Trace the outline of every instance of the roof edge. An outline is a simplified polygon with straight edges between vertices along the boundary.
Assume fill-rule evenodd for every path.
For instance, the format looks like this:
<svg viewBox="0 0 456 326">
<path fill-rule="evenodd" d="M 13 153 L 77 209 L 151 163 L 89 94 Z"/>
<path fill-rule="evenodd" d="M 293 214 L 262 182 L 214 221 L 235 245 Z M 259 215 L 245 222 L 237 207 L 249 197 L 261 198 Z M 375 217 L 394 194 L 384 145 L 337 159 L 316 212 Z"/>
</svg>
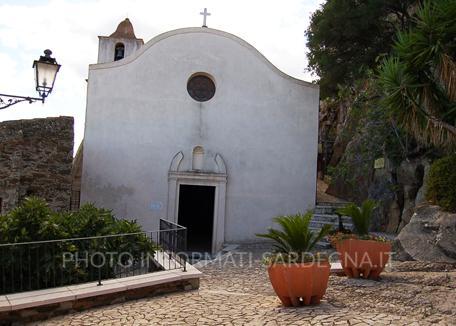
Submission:
<svg viewBox="0 0 456 326">
<path fill-rule="evenodd" d="M 319 89 L 319 85 L 293 77 L 285 73 L 278 68 L 253 46 L 249 43 L 237 36 L 233 34 L 219 30 L 210 28 L 194 27 L 189 27 L 187 28 L 182 28 L 169 31 L 158 35 L 154 37 L 146 43 L 137 51 L 133 54 L 121 60 L 107 63 L 91 64 L 89 66 L 89 70 L 94 70 L 118 67 L 129 64 L 134 61 L 139 57 L 147 50 L 154 45 L 163 40 L 170 37 L 181 34 L 198 33 L 207 33 L 225 37 L 237 42 L 249 50 L 270 67 L 274 71 L 283 77 L 298 84 L 312 88 Z"/>
<path fill-rule="evenodd" d="M 101 39 L 110 39 L 127 40 L 131 40 L 142 41 L 144 45 L 144 40 L 141 38 L 134 38 L 136 39 L 130 38 L 118 37 L 102 36 L 99 35 L 98 38 Z"/>
</svg>

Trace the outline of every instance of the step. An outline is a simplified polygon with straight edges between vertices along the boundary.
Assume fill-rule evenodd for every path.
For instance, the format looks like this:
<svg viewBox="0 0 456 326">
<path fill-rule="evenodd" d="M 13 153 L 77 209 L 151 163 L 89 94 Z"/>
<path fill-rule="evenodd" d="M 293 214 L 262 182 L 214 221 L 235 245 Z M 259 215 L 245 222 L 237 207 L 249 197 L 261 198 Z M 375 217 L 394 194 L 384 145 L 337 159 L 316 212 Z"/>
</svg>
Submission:
<svg viewBox="0 0 456 326">
<path fill-rule="evenodd" d="M 310 221 L 310 225 L 321 225 L 328 224 L 338 226 L 339 224 L 338 220 L 333 221 L 325 219 L 313 219 Z M 352 227 L 353 225 L 352 221 L 342 220 L 342 223 L 343 225 L 348 227 L 348 226 Z"/>
<path fill-rule="evenodd" d="M 312 220 L 309 224 L 309 228 L 313 230 L 319 230 L 326 224 L 332 225 L 333 229 L 337 229 L 339 226 L 338 220 L 337 222 L 333 222 L 317 220 Z M 349 229 L 353 230 L 354 227 L 352 223 L 348 223 L 344 221 L 343 220 L 343 225 L 345 229 Z"/>
<path fill-rule="evenodd" d="M 316 243 L 317 248 L 323 249 L 327 249 L 331 247 L 330 243 L 325 239 L 322 240 Z"/>
<path fill-rule="evenodd" d="M 339 224 L 339 220 L 337 219 L 319 218 L 313 218 L 311 221 L 312 224 L 312 222 L 320 224 L 329 224 L 338 226 Z M 349 219 L 342 219 L 342 224 L 347 227 L 352 227 L 353 225 L 352 221 Z"/>
<path fill-rule="evenodd" d="M 309 225 L 309 227 L 314 228 L 320 228 L 327 224 L 332 225 L 330 226 L 335 226 L 339 225 L 337 223 L 333 223 L 318 221 L 311 221 Z"/>
<path fill-rule="evenodd" d="M 346 203 L 320 203 L 315 206 L 314 211 L 316 213 L 331 214 L 335 214 L 336 210 L 346 205 Z"/>
<path fill-rule="evenodd" d="M 338 208 L 346 206 L 349 203 L 347 202 L 340 202 L 334 203 L 336 202 L 318 202 L 316 205 L 316 207 L 333 207 Z"/>
<path fill-rule="evenodd" d="M 337 221 L 338 223 L 339 218 L 337 215 L 331 214 L 314 214 L 313 216 L 313 220 L 320 220 Z M 342 221 L 344 222 L 351 223 L 351 218 L 347 216 L 342 216 Z"/>
<path fill-rule="evenodd" d="M 314 213 L 327 214 L 335 214 L 337 209 L 329 208 L 316 207 L 314 210 Z"/>
</svg>

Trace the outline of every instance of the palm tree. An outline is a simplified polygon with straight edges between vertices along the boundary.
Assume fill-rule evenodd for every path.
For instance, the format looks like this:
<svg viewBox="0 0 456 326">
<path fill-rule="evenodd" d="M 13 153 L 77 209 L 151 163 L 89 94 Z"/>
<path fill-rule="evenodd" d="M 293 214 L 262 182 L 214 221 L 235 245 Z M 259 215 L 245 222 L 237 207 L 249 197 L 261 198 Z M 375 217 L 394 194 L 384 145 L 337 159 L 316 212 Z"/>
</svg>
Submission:
<svg viewBox="0 0 456 326">
<path fill-rule="evenodd" d="M 347 216 L 351 217 L 356 233 L 360 236 L 367 236 L 369 233 L 369 229 L 374 209 L 376 208 L 377 204 L 374 200 L 366 199 L 359 208 L 355 203 L 350 203 L 336 211 L 342 216 Z"/>
<path fill-rule="evenodd" d="M 328 224 L 324 225 L 319 232 L 320 233 L 313 232 L 308 228 L 313 215 L 310 211 L 309 213 L 303 214 L 280 216 L 274 218 L 274 221 L 280 225 L 281 230 L 269 228 L 267 234 L 257 234 L 257 236 L 269 239 L 275 242 L 274 246 L 276 253 L 296 257 L 298 263 L 302 263 L 306 261 L 306 256 L 322 238 L 328 234 L 332 227 Z"/>
<path fill-rule="evenodd" d="M 456 52 L 456 2 L 452 0 L 427 0 L 418 9 L 415 16 L 415 26 L 408 31 L 398 32 L 393 55 L 384 60 L 379 70 L 379 82 L 384 94 L 382 102 L 389 111 L 394 119 L 420 141 L 432 144 L 438 147 L 451 148 L 456 146 L 456 64 L 455 60 Z"/>
</svg>

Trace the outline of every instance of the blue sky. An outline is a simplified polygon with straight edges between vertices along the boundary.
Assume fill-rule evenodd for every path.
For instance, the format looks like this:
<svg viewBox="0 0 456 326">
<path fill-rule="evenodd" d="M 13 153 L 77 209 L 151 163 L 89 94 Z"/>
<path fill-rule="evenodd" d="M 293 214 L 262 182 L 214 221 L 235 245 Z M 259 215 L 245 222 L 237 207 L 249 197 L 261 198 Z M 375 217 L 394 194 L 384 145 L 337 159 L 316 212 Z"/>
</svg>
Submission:
<svg viewBox="0 0 456 326">
<path fill-rule="evenodd" d="M 147 41 L 159 34 L 173 29 L 192 26 L 201 26 L 202 18 L 199 13 L 205 6 L 212 15 L 208 19 L 208 26 L 235 34 L 253 45 L 281 70 L 294 77 L 310 81 L 312 77 L 306 70 L 307 64 L 304 32 L 308 25 L 310 14 L 316 10 L 324 0 L 288 0 L 284 1 L 244 0 L 99 0 L 0 0 L 0 75 L 0 93 L 35 96 L 32 62 L 39 57 L 44 49 L 49 48 L 62 67 L 58 75 L 54 91 L 44 105 L 39 103 L 31 104 L 23 103 L 0 111 L 0 121 L 64 115 L 75 117 L 75 148 L 82 141 L 85 115 L 86 78 L 89 64 L 97 62 L 98 35 L 109 35 L 127 15 L 132 22 L 137 36 Z"/>
</svg>

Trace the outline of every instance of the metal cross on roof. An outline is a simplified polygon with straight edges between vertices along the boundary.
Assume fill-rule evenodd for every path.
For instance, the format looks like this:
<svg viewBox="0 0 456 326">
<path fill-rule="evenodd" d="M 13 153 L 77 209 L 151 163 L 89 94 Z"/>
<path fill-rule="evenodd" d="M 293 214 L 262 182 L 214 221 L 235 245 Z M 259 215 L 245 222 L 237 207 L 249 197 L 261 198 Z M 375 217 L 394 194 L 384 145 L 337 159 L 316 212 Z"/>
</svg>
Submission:
<svg viewBox="0 0 456 326">
<path fill-rule="evenodd" d="M 207 7 L 206 9 L 205 7 L 203 12 L 199 12 L 201 13 L 199 14 L 204 16 L 203 23 L 202 27 L 207 27 L 206 22 L 207 16 L 208 16 L 212 15 L 208 12 L 207 11 Z"/>
</svg>

